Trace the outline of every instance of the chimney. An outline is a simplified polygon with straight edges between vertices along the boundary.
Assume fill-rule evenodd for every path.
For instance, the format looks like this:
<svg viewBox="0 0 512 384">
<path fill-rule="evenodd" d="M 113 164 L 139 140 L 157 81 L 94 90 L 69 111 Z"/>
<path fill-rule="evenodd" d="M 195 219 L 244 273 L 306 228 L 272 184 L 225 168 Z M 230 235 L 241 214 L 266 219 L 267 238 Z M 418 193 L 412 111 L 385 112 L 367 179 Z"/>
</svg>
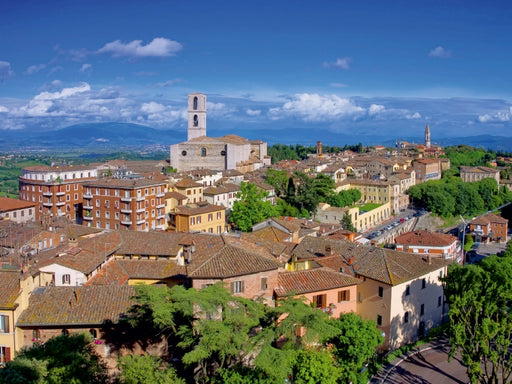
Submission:
<svg viewBox="0 0 512 384">
<path fill-rule="evenodd" d="M 427 261 L 430 266 L 432 263 L 431 255 L 429 253 L 427 256 Z"/>
</svg>

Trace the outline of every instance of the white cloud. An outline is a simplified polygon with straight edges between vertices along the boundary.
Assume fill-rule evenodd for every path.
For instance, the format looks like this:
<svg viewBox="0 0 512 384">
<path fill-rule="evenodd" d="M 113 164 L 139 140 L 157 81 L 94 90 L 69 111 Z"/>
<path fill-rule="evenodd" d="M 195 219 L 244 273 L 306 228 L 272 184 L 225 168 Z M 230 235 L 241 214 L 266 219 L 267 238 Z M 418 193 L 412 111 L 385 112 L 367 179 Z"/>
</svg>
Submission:
<svg viewBox="0 0 512 384">
<path fill-rule="evenodd" d="M 247 115 L 252 116 L 259 116 L 261 114 L 261 110 L 257 110 L 247 109 L 246 112 Z"/>
<path fill-rule="evenodd" d="M 46 66 L 45 64 L 40 64 L 36 65 L 33 65 L 28 67 L 25 73 L 29 75 L 31 75 L 40 71 L 47 67 Z"/>
<path fill-rule="evenodd" d="M 482 123 L 486 123 L 505 122 L 510 121 L 512 118 L 512 107 L 510 107 L 508 111 L 499 111 L 492 114 L 488 114 L 480 115 L 478 117 L 478 121 Z"/>
<path fill-rule="evenodd" d="M 337 58 L 337 60 L 333 62 L 325 62 L 324 61 L 323 66 L 329 68 L 337 68 L 347 70 L 349 69 L 349 65 L 353 58 L 349 57 L 344 57 L 342 58 Z"/>
<path fill-rule="evenodd" d="M 366 112 L 364 108 L 356 105 L 349 99 L 345 98 L 341 98 L 335 95 L 305 94 L 294 95 L 293 99 L 285 103 L 279 108 L 271 108 L 269 111 L 270 118 L 275 119 L 283 118 L 287 116 L 295 116 L 301 118 L 306 121 L 330 121 L 345 117 L 358 117 Z"/>
<path fill-rule="evenodd" d="M 419 119 L 421 118 L 421 114 L 418 112 L 416 112 L 412 114 L 406 114 L 405 117 L 407 119 Z"/>
<path fill-rule="evenodd" d="M 81 66 L 80 71 L 82 73 L 84 73 L 89 70 L 92 69 L 92 65 L 87 63 L 86 63 Z"/>
<path fill-rule="evenodd" d="M 65 98 L 69 97 L 75 94 L 89 91 L 92 89 L 88 83 L 81 83 L 78 87 L 66 88 L 62 89 L 62 91 L 58 92 L 43 92 L 35 96 L 33 100 L 53 100 Z"/>
<path fill-rule="evenodd" d="M 451 51 L 447 50 L 441 46 L 437 46 L 437 47 L 431 50 L 430 49 L 429 55 L 430 57 L 449 58 L 451 57 Z"/>
<path fill-rule="evenodd" d="M 163 105 L 152 101 L 152 102 L 147 103 L 143 103 L 141 107 L 141 111 L 149 114 L 158 113 L 162 112 L 166 110 L 166 107 Z"/>
<path fill-rule="evenodd" d="M 178 42 L 164 38 L 154 38 L 151 42 L 146 45 L 142 45 L 142 40 L 135 40 L 128 43 L 124 43 L 118 40 L 105 44 L 105 46 L 98 50 L 97 53 L 110 53 L 114 57 L 160 57 L 173 56 L 184 47 Z"/>
<path fill-rule="evenodd" d="M 184 80 L 178 79 L 171 79 L 173 80 L 164 81 L 166 82 L 161 82 L 156 84 L 157 87 L 171 87 L 178 83 L 182 82 Z"/>
<path fill-rule="evenodd" d="M 8 108 L 4 107 L 5 106 L 0 105 L 0 113 L 5 113 L 9 112 Z"/>
<path fill-rule="evenodd" d="M 371 104 L 369 108 L 368 109 L 368 114 L 371 116 L 381 113 L 385 111 L 385 107 L 382 105 L 375 104 Z"/>
<path fill-rule="evenodd" d="M 3 79 L 13 76 L 15 75 L 14 71 L 12 71 L 10 63 L 5 61 L 0 61 L 0 80 Z"/>
</svg>

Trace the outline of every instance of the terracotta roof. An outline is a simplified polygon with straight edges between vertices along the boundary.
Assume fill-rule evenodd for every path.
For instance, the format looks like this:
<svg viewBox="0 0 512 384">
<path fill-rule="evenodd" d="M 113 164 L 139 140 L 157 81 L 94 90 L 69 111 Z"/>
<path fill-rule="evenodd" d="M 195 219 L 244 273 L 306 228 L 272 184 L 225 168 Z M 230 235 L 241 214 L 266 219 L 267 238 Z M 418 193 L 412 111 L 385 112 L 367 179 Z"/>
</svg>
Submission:
<svg viewBox="0 0 512 384">
<path fill-rule="evenodd" d="M 53 172 L 70 171 L 93 170 L 97 168 L 92 165 L 64 165 L 54 166 L 38 165 L 33 166 L 29 166 L 22 169 L 24 170 L 38 172 Z"/>
<path fill-rule="evenodd" d="M 189 177 L 184 177 L 175 184 L 175 187 L 180 188 L 197 188 L 202 187 L 202 184 L 196 182 Z"/>
<path fill-rule="evenodd" d="M 240 186 L 232 183 L 223 183 L 225 184 L 215 186 L 213 187 L 208 187 L 203 190 L 203 195 L 214 195 L 233 192 L 237 192 L 240 191 Z"/>
<path fill-rule="evenodd" d="M 2 270 L 0 273 L 0 309 L 13 309 L 15 305 L 15 302 L 19 295 L 21 290 L 20 285 L 20 280 L 21 276 L 20 271 L 16 270 Z"/>
<path fill-rule="evenodd" d="M 482 166 L 470 167 L 472 166 L 460 166 L 460 171 L 462 172 L 481 173 L 486 173 L 484 174 L 490 173 L 494 174 L 500 172 L 498 171 L 500 170 Z"/>
<path fill-rule="evenodd" d="M 400 284 L 418 277 L 447 265 L 449 262 L 436 258 L 432 258 L 429 263 L 427 258 L 423 256 L 381 248 L 356 244 L 343 240 L 334 240 L 322 238 L 307 237 L 293 250 L 293 256 L 299 260 L 303 259 L 315 260 L 322 264 L 323 257 L 328 256 L 334 256 L 342 258 L 344 263 L 352 268 L 355 274 L 366 277 L 392 285 Z"/>
<path fill-rule="evenodd" d="M 280 265 L 277 261 L 273 260 L 273 256 L 266 257 L 262 256 L 258 253 L 246 250 L 242 245 L 236 246 L 227 243 L 223 248 L 212 255 L 201 265 L 194 269 L 189 275 L 196 278 L 224 278 L 250 274 L 278 269 Z"/>
<path fill-rule="evenodd" d="M 182 237 L 172 232 L 150 232 L 128 231 L 119 231 L 122 240 L 116 254 L 123 255 L 142 255 L 168 257 L 176 257 L 177 254 L 180 248 L 179 244 Z"/>
<path fill-rule="evenodd" d="M 6 197 L 0 197 L 0 212 L 5 212 L 14 211 L 16 210 L 28 208 L 35 207 L 36 204 L 31 202 L 14 199 Z"/>
<path fill-rule="evenodd" d="M 167 182 L 161 181 L 142 178 L 132 179 L 121 179 L 107 178 L 105 179 L 100 179 L 83 183 L 83 186 L 92 187 L 114 188 L 127 189 L 134 189 L 146 187 L 151 186 L 165 186 Z"/>
<path fill-rule="evenodd" d="M 168 199 L 173 198 L 179 201 L 181 201 L 187 199 L 187 196 L 184 195 L 178 192 L 174 191 L 172 192 L 167 192 L 165 195 L 165 199 Z"/>
<path fill-rule="evenodd" d="M 127 311 L 134 302 L 131 298 L 135 295 L 134 286 L 103 285 L 105 286 L 59 287 L 42 287 L 34 290 L 30 298 L 28 308 L 22 313 L 17 322 L 18 327 L 53 326 L 57 327 L 84 325 L 99 325 L 107 321 L 117 322 L 122 315 Z"/>
<path fill-rule="evenodd" d="M 203 202 L 199 203 L 195 203 L 187 205 L 181 206 L 176 207 L 176 214 L 178 214 L 186 216 L 202 214 L 212 212 L 225 211 L 226 207 Z"/>
<path fill-rule="evenodd" d="M 218 139 L 224 142 L 237 145 L 246 145 L 251 143 L 246 139 L 242 137 L 235 135 L 226 135 L 219 138 Z"/>
<path fill-rule="evenodd" d="M 354 277 L 333 270 L 329 268 L 322 267 L 303 271 L 289 272 L 283 272 L 278 274 L 278 286 L 274 290 L 277 296 L 286 296 L 292 294 L 302 294 L 350 286 L 356 284 L 361 283 L 362 281 Z"/>
<path fill-rule="evenodd" d="M 279 229 L 272 226 L 268 226 L 258 230 L 253 230 L 252 233 L 255 236 L 259 237 L 259 238 L 271 241 L 278 241 L 276 242 L 284 241 L 290 238 L 290 233 L 279 230 Z"/>
<path fill-rule="evenodd" d="M 408 232 L 398 236 L 394 239 L 396 244 L 407 245 L 440 246 L 441 247 L 451 245 L 455 242 L 457 242 L 457 238 L 451 235 L 441 233 L 431 232 L 427 230 L 418 231 Z"/>
<path fill-rule="evenodd" d="M 499 223 L 508 224 L 508 220 L 500 216 L 493 213 L 489 213 L 485 215 L 475 219 L 470 222 L 470 224 L 481 225 L 487 225 L 491 223 Z"/>
</svg>

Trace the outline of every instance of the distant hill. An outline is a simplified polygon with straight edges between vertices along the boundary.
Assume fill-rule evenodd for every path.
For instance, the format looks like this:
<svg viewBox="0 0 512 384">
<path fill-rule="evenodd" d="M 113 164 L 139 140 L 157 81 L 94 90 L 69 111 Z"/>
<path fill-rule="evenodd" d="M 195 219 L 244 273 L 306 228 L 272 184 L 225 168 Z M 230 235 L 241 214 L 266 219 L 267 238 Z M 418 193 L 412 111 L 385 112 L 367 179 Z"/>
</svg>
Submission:
<svg viewBox="0 0 512 384">
<path fill-rule="evenodd" d="M 161 130 L 142 125 L 126 123 L 115 123 L 91 123 L 74 125 L 56 130 L 35 131 L 19 130 L 0 130 L 0 151 L 19 150 L 56 150 L 77 148 L 82 150 L 105 149 L 141 148 L 155 145 L 166 146 L 181 142 L 186 140 L 186 130 Z M 364 145 L 383 145 L 391 147 L 395 145 L 396 138 L 368 136 L 360 136 L 335 133 L 326 129 L 316 129 L 312 132 L 304 129 L 296 129 L 292 135 L 288 130 L 278 130 L 253 127 L 242 129 L 226 127 L 222 129 L 214 128 L 208 130 L 209 137 L 217 137 L 233 133 L 249 139 L 259 139 L 265 141 L 270 145 L 278 143 L 285 144 L 300 144 L 314 146 L 319 139 L 325 145 L 340 146 L 356 144 L 360 142 Z M 445 138 L 433 139 L 434 143 L 443 146 L 448 146 L 462 144 L 489 149 L 512 152 L 512 137 L 481 135 L 480 136 Z M 420 137 L 405 137 L 400 139 L 415 143 L 422 143 L 424 139 Z"/>
</svg>

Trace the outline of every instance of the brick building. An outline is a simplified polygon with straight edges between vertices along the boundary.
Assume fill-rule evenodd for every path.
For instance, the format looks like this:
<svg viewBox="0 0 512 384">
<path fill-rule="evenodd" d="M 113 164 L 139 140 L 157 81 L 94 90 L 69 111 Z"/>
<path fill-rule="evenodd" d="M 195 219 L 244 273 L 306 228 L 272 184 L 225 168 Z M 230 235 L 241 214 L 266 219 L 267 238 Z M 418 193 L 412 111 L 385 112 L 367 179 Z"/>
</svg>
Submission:
<svg viewBox="0 0 512 384">
<path fill-rule="evenodd" d="M 455 260 L 460 250 L 458 239 L 454 236 L 446 234 L 431 232 L 427 230 L 420 231 L 408 232 L 398 236 L 395 238 L 396 250 L 401 251 L 418 254 L 427 254 L 433 257 L 440 257 L 447 259 Z"/>
<path fill-rule="evenodd" d="M 120 229 L 144 231 L 151 229 L 165 229 L 165 194 L 166 182 L 147 179 L 114 179 L 109 178 L 84 183 L 84 190 L 83 219 L 87 226 L 108 229 Z"/>
<path fill-rule="evenodd" d="M 5 197 L 0 197 L 0 219 L 10 220 L 17 223 L 23 223 L 32 221 L 36 221 L 35 220 L 36 203 L 24 201 Z"/>
<path fill-rule="evenodd" d="M 60 217 L 64 216 L 68 219 L 81 223 L 82 205 L 82 185 L 84 182 L 96 179 L 97 175 L 97 170 L 94 166 L 74 165 L 69 166 L 33 166 L 22 169 L 22 173 L 19 179 L 19 194 L 20 200 L 28 201 L 36 204 L 36 220 L 41 221 L 53 217 Z"/>
<path fill-rule="evenodd" d="M 492 241 L 503 242 L 507 242 L 508 220 L 492 213 L 490 213 L 472 220 L 469 224 L 469 233 L 474 236 L 476 242 L 488 242 Z"/>
<path fill-rule="evenodd" d="M 413 167 L 415 171 L 416 177 L 416 181 L 418 184 L 430 180 L 436 180 L 441 179 L 442 174 L 441 169 L 441 163 L 439 159 L 418 159 L 414 161 Z"/>
</svg>

